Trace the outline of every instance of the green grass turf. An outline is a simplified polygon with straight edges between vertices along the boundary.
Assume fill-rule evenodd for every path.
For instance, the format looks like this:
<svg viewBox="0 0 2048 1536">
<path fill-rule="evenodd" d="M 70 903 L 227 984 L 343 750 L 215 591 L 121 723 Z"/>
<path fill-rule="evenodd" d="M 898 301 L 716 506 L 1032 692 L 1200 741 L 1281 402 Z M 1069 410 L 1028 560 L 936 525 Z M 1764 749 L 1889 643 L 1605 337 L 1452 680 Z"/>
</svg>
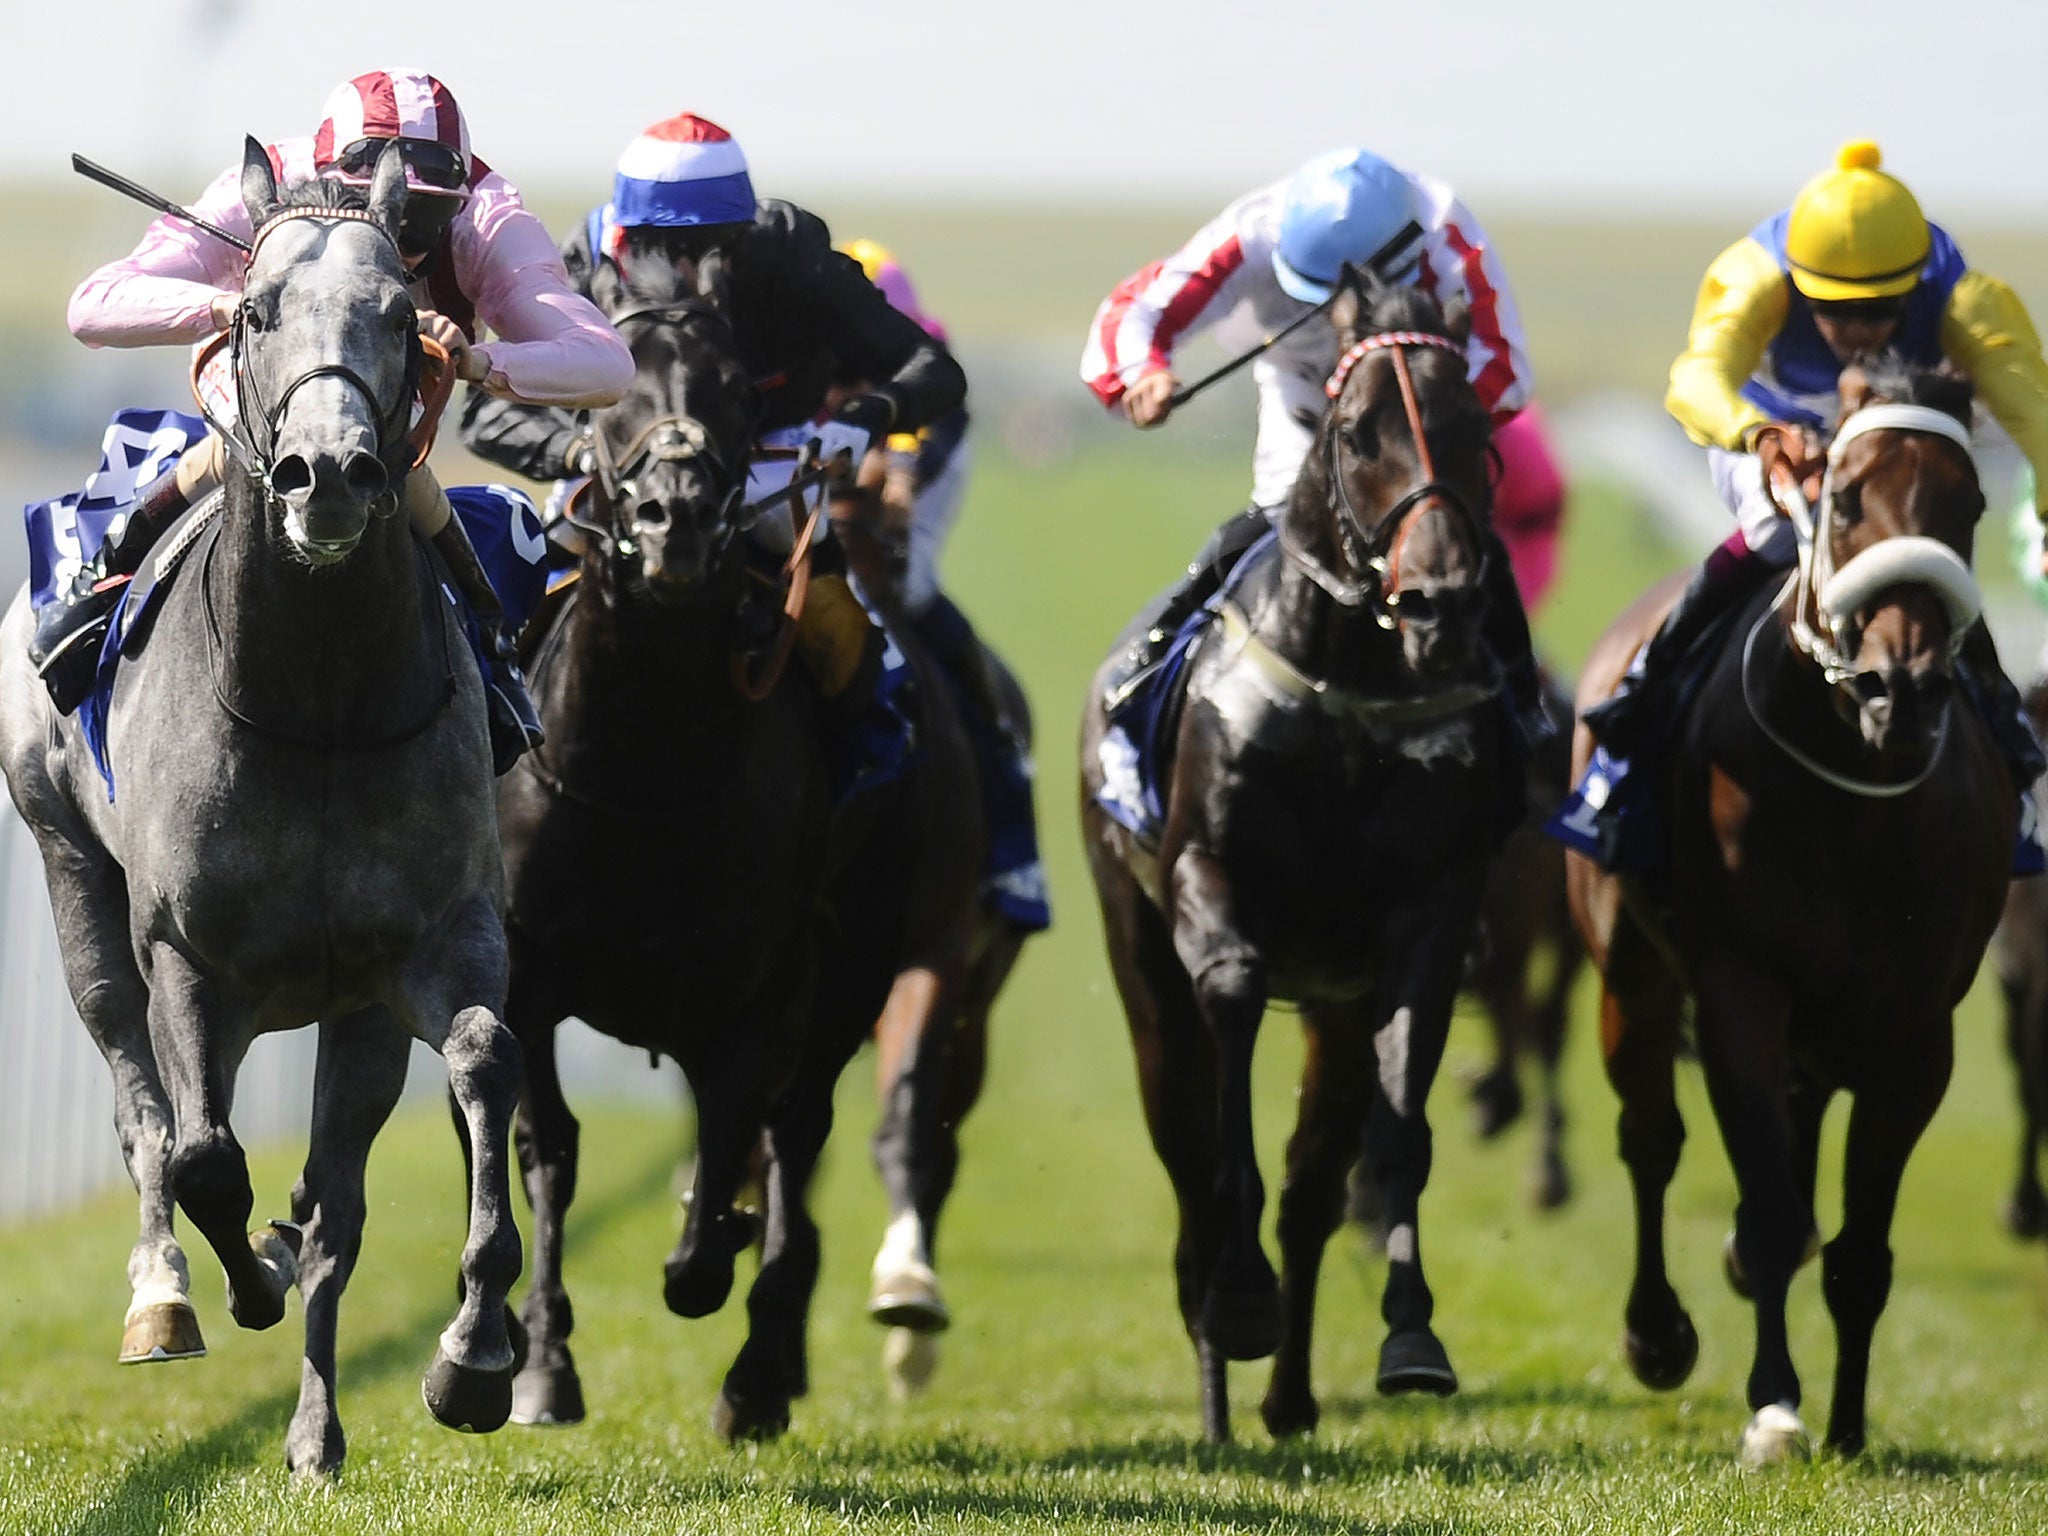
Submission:
<svg viewBox="0 0 2048 1536">
<path fill-rule="evenodd" d="M 296 1391 L 299 1308 L 270 1334 L 240 1334 L 226 1317 L 212 1255 L 193 1248 L 195 1290 L 214 1353 L 202 1363 L 136 1369 L 114 1366 L 133 1204 L 124 1194 L 0 1236 L 0 1531 L 45 1533 L 886 1531 L 1517 1532 L 2039 1532 L 2048 1519 L 2048 1267 L 1996 1229 L 2015 1121 L 1990 998 L 1982 987 L 1962 1014 L 1957 1080 L 1907 1179 L 1895 1236 L 1898 1278 L 1874 1356 L 1871 1454 L 1751 1476 L 1733 1467 L 1752 1329 L 1717 1272 L 1731 1181 L 1695 1075 L 1682 1084 L 1693 1141 L 1671 1201 L 1672 1270 L 1704 1338 L 1700 1367 L 1684 1391 L 1659 1397 L 1634 1384 L 1616 1348 L 1631 1249 L 1626 1189 L 1583 994 L 1568 1059 L 1577 1201 L 1551 1218 L 1527 1209 L 1528 1127 L 1489 1147 L 1472 1141 L 1458 1082 L 1486 1050 L 1480 1021 L 1461 1018 L 1434 1101 L 1438 1154 L 1422 1222 L 1439 1328 L 1464 1378 L 1457 1399 L 1385 1402 L 1372 1393 L 1382 1268 L 1349 1231 L 1329 1251 L 1314 1361 L 1325 1415 L 1315 1436 L 1275 1446 L 1255 1415 L 1264 1367 L 1233 1368 L 1238 1446 L 1200 1444 L 1193 1362 L 1172 1305 L 1169 1190 L 1144 1138 L 1127 1048 L 1075 835 L 1073 741 L 1083 678 L 1128 611 L 1170 572 L 1243 489 L 1240 456 L 1184 454 L 1171 434 L 1092 449 L 1060 468 L 1027 473 L 989 456 L 951 563 L 961 597 L 1019 666 L 1040 709 L 1041 806 L 1060 922 L 1030 948 L 998 1012 L 988 1095 L 965 1131 L 965 1164 L 941 1250 L 956 1321 L 929 1395 L 906 1407 L 886 1401 L 862 1302 L 884 1208 L 861 1143 L 873 1114 L 865 1060 L 850 1071 L 816 1201 L 827 1248 L 812 1330 L 813 1389 L 781 1444 L 734 1451 L 711 1435 L 708 1409 L 745 1326 L 737 1297 L 716 1319 L 684 1324 L 661 1309 L 660 1265 L 678 1226 L 670 1178 L 689 1134 L 682 1114 L 583 1104 L 584 1158 L 568 1258 L 591 1421 L 579 1428 L 459 1438 L 430 1423 L 416 1385 L 451 1309 L 461 1218 L 457 1153 L 438 1105 L 409 1106 L 378 1143 L 363 1258 L 344 1308 L 340 1385 L 351 1458 L 337 1486 L 294 1488 L 282 1470 L 281 1439 Z M 1552 652 L 1570 663 L 1633 589 L 1677 558 L 1632 534 L 1617 502 L 1591 488 L 1577 500 L 1565 578 L 1541 626 Z M 1256 1121 L 1269 1180 L 1277 1175 L 1300 1045 L 1291 1020 L 1276 1014 L 1261 1046 Z M 1814 1429 L 1822 1428 L 1833 1341 L 1810 1269 L 1796 1284 L 1791 1328 Z M 259 1214 L 283 1208 L 296 1156 L 269 1148 L 254 1158 Z M 1823 1171 L 1823 1224 L 1835 1220 L 1839 1119 Z"/>
</svg>

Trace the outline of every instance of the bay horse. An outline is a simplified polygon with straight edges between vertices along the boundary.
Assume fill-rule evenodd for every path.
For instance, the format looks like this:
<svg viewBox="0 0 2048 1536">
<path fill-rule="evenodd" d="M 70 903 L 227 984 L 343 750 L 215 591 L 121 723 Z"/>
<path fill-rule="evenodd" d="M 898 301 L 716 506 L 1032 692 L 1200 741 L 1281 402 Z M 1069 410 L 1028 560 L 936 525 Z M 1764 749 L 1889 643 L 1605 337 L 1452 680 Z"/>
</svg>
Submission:
<svg viewBox="0 0 2048 1536">
<path fill-rule="evenodd" d="M 937 1028 L 927 1009 L 886 1010 L 876 1029 L 876 1086 L 883 1113 L 872 1140 L 872 1155 L 889 1201 L 890 1222 L 871 1268 L 869 1315 L 889 1329 L 882 1358 L 892 1392 L 903 1397 L 922 1389 L 936 1367 L 936 1335 L 952 1324 L 933 1260 L 939 1215 L 958 1172 L 958 1129 L 979 1099 L 986 1075 L 989 1017 L 1029 935 L 984 899 L 975 904 L 966 974 L 952 1028 Z M 868 465 L 860 477 L 833 497 L 833 524 L 854 575 L 902 645 L 922 653 L 901 598 L 908 551 L 908 527 L 896 527 Z M 984 640 L 978 660 L 1001 727 L 1029 748 L 1034 729 L 1027 697 L 1007 663 Z M 920 653 L 920 674 L 939 680 L 943 669 Z"/>
<path fill-rule="evenodd" d="M 832 1121 L 832 1087 L 884 1010 L 949 1019 L 961 989 L 979 847 L 971 793 L 930 789 L 971 782 L 965 744 L 934 689 L 922 689 L 918 762 L 905 779 L 837 801 L 825 705 L 797 667 L 741 687 L 736 657 L 750 634 L 744 495 L 761 405 L 728 321 L 724 262 L 707 256 L 691 289 L 662 266 L 635 273 L 629 309 L 615 318 L 636 359 L 636 376 L 623 400 L 593 418 L 599 464 L 579 579 L 543 634 L 529 637 L 529 667 L 549 741 L 501 783 L 511 969 L 506 1018 L 527 1052 L 516 1139 L 535 1218 L 534 1281 L 524 1309 L 530 1356 L 514 1388 L 516 1420 L 564 1424 L 584 1417 L 583 1387 L 568 1342 L 573 1319 L 562 1269 L 563 1231 L 576 1180 L 578 1131 L 555 1068 L 554 1030 L 572 1014 L 610 1037 L 678 1062 L 696 1103 L 698 1154 L 684 1228 L 665 1266 L 664 1302 L 681 1317 L 705 1317 L 728 1299 L 738 1252 L 761 1236 L 762 1264 L 748 1299 L 750 1333 L 719 1389 L 713 1424 L 726 1439 L 780 1434 L 808 1381 L 804 1332 L 821 1249 L 804 1195 Z M 734 1206 L 758 1160 L 766 1207 L 758 1220 Z"/>
<path fill-rule="evenodd" d="M 242 1327 L 274 1326 L 295 1281 L 305 1303 L 305 1363 L 285 1456 L 296 1473 L 334 1473 L 346 1451 L 335 1399 L 336 1311 L 362 1241 L 365 1158 L 404 1086 L 411 1037 L 441 1052 L 472 1155 L 461 1305 L 438 1345 L 422 1391 L 435 1418 L 458 1429 L 495 1430 L 509 1413 L 514 1352 L 504 1299 L 521 1261 L 509 1203 L 507 1136 L 520 1072 L 518 1046 L 500 1020 L 506 976 L 492 770 L 482 680 L 426 550 L 398 510 L 400 483 L 421 454 L 407 432 L 420 360 L 414 313 L 396 240 L 406 183 L 395 144 L 380 159 L 368 196 L 319 180 L 279 201 L 266 152 L 249 142 L 240 188 L 256 233 L 230 346 L 241 411 L 219 510 L 159 544 L 150 568 L 160 577 L 182 555 L 181 580 L 162 588 L 143 643 L 121 666 L 105 718 L 111 783 L 102 784 L 77 716 L 58 717 L 28 662 L 29 607 L 18 597 L 0 631 L 0 745 L 10 790 L 42 851 L 72 998 L 114 1074 L 117 1130 L 142 1206 L 121 1359 L 142 1362 L 204 1353 L 173 1222 L 173 1198 L 211 1244 L 227 1274 L 229 1311 Z M 228 1123 L 238 1066 L 255 1035 L 317 1021 L 320 1035 L 309 1154 L 286 1221 L 248 1230 L 253 1202 L 245 1156 Z"/>
<path fill-rule="evenodd" d="M 1206 1437 L 1229 1438 L 1225 1361 L 1278 1356 L 1261 1412 L 1275 1436 L 1309 1430 L 1319 1417 L 1308 1371 L 1317 1272 L 1363 1132 L 1390 1231 L 1380 1390 L 1453 1392 L 1457 1380 L 1437 1335 L 1418 1242 L 1417 1203 L 1432 1157 L 1424 1102 L 1440 1061 L 1503 805 L 1505 720 L 1480 642 L 1482 563 L 1496 543 L 1487 522 L 1489 418 L 1466 376 L 1463 315 L 1446 316 L 1420 291 L 1372 292 L 1349 272 L 1330 311 L 1342 357 L 1299 479 L 1278 524 L 1277 557 L 1258 559 L 1190 661 L 1157 854 L 1103 810 L 1106 663 L 1083 721 L 1082 821 L 1116 982 L 1128 1017 L 1148 1126 L 1180 1212 L 1174 1262 L 1181 1315 L 1196 1352 Z M 1262 1016 L 1273 998 L 1297 1003 L 1309 1046 L 1277 1223 L 1284 1272 L 1277 1282 L 1258 1235 L 1264 1195 L 1252 1134 L 1250 1067 Z"/>
<path fill-rule="evenodd" d="M 1972 982 L 2005 896 L 2016 825 L 2015 788 L 1977 711 L 1955 699 L 1953 661 L 1979 603 L 1968 560 L 1983 499 L 1968 445 L 1968 382 L 1884 361 L 1844 372 L 1841 417 L 1817 506 L 1781 490 L 1807 546 L 1795 577 L 1740 608 L 1659 771 L 1670 866 L 1660 886 L 1604 873 L 1575 853 L 1568 866 L 1573 911 L 1604 980 L 1601 1027 L 1607 1070 L 1621 1100 L 1620 1145 L 1635 1190 L 1636 1269 L 1626 1306 L 1625 1350 L 1636 1376 L 1654 1389 L 1678 1387 L 1697 1359 L 1698 1337 L 1665 1272 L 1662 1210 L 1685 1133 L 1672 1091 L 1684 1004 L 1690 998 L 1697 1050 L 1740 1193 L 1725 1267 L 1755 1308 L 1756 1334 L 1740 1459 L 1749 1466 L 1795 1458 L 1809 1451 L 1784 1318 L 1787 1287 L 1818 1241 L 1814 1202 L 1821 1117 L 1836 1091 L 1851 1093 L 1842 1229 L 1820 1250 L 1823 1291 L 1839 1340 L 1827 1445 L 1848 1454 L 1865 1445 L 1869 1347 L 1893 1277 L 1889 1233 L 1902 1171 L 1950 1080 L 1954 1008 Z M 1676 591 L 1667 581 L 1623 615 L 1596 647 L 1577 696 L 1581 712 L 1608 693 Z M 1592 742 L 1580 723 L 1574 765 L 1583 771 Z"/>
</svg>

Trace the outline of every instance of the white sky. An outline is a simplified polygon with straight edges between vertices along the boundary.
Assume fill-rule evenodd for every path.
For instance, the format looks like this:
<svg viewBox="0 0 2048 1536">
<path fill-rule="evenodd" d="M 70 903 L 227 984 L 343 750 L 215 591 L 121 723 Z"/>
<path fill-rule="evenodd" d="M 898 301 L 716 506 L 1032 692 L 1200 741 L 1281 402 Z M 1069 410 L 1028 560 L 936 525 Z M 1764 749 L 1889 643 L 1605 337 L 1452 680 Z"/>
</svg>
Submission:
<svg viewBox="0 0 2048 1536">
<path fill-rule="evenodd" d="M 74 148 L 186 197 L 236 155 L 244 130 L 268 139 L 311 131 L 327 90 L 361 69 L 406 63 L 439 72 L 464 104 L 480 154 L 518 183 L 599 191 L 623 142 L 646 123 L 688 107 L 723 122 L 747 148 L 758 189 L 820 200 L 833 190 L 911 198 L 1059 198 L 1188 205 L 1272 178 L 1319 149 L 1355 141 L 1452 181 L 1480 209 L 1737 214 L 1753 218 L 1783 203 L 1845 137 L 1873 136 L 1934 216 L 2048 225 L 2048 5 L 2039 0 L 1865 0 L 1853 5 L 1760 0 L 1443 0 L 1181 1 L 1105 0 L 363 0 L 5 0 L 9 83 L 0 97 L 0 174 L 64 177 Z"/>
</svg>

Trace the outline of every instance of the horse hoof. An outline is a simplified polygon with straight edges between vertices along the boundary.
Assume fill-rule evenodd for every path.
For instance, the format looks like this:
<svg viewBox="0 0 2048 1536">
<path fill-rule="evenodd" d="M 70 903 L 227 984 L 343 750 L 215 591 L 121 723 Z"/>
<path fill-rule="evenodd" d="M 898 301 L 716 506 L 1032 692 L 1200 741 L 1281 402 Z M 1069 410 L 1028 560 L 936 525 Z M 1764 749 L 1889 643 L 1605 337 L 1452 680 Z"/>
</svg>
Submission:
<svg viewBox="0 0 2048 1536">
<path fill-rule="evenodd" d="M 1524 1110 L 1524 1099 L 1512 1069 L 1489 1071 L 1474 1079 L 1469 1090 L 1476 1134 L 1483 1141 L 1495 1140 L 1520 1118 Z"/>
<path fill-rule="evenodd" d="M 1623 1343 L 1626 1357 L 1633 1373 L 1642 1385 L 1658 1391 L 1669 1391 L 1681 1386 L 1688 1378 L 1698 1359 L 1699 1340 L 1688 1314 L 1680 1310 L 1667 1336 L 1654 1339 L 1631 1328 L 1625 1328 Z"/>
<path fill-rule="evenodd" d="M 1226 1360 L 1249 1361 L 1267 1358 L 1276 1352 L 1283 1326 L 1277 1284 L 1272 1289 L 1246 1293 L 1231 1293 L 1210 1289 L 1201 1316 L 1201 1334 Z"/>
<path fill-rule="evenodd" d="M 2025 1190 L 2015 1190 L 2002 1208 L 2002 1222 L 2009 1234 L 2022 1241 L 2038 1239 L 2048 1235 L 2048 1197 L 2037 1187 Z"/>
<path fill-rule="evenodd" d="M 295 1481 L 303 1483 L 325 1482 L 337 1477 L 345 1458 L 345 1440 L 340 1423 L 329 1413 L 317 1424 L 302 1425 L 295 1421 L 288 1432 L 286 1440 L 286 1464 Z"/>
<path fill-rule="evenodd" d="M 188 1301 L 152 1303 L 127 1318 L 118 1359 L 123 1365 L 203 1358 L 207 1352 L 198 1323 L 195 1310 Z"/>
<path fill-rule="evenodd" d="M 935 1371 L 938 1359 L 938 1345 L 933 1331 L 892 1326 L 885 1340 L 882 1352 L 882 1363 L 890 1398 L 898 1402 L 905 1402 L 920 1394 L 926 1387 Z"/>
<path fill-rule="evenodd" d="M 1445 1350 L 1432 1331 L 1425 1327 L 1392 1332 L 1383 1343 L 1377 1378 L 1377 1390 L 1384 1395 L 1424 1392 L 1447 1397 L 1458 1391 L 1458 1382 Z"/>
<path fill-rule="evenodd" d="M 721 1440 L 731 1444 L 744 1440 L 758 1442 L 774 1439 L 786 1432 L 791 1424 L 787 1402 L 773 1408 L 750 1404 L 744 1398 L 735 1397 L 729 1386 L 722 1389 L 713 1409 L 712 1427 Z"/>
<path fill-rule="evenodd" d="M 1554 1157 L 1545 1157 L 1532 1187 L 1533 1202 L 1539 1210 L 1552 1211 L 1562 1208 L 1570 1199 L 1572 1191 L 1570 1176 L 1562 1160 Z"/>
<path fill-rule="evenodd" d="M 526 1426 L 565 1426 L 581 1423 L 586 1415 L 578 1374 L 572 1363 L 566 1362 L 553 1368 L 537 1366 L 517 1371 L 513 1380 L 510 1422 Z"/>
<path fill-rule="evenodd" d="M 1318 1425 L 1320 1414 L 1319 1404 L 1311 1393 L 1279 1395 L 1270 1390 L 1261 1403 L 1261 1415 L 1270 1435 L 1277 1440 L 1312 1433 Z"/>
<path fill-rule="evenodd" d="M 230 1281 L 226 1289 L 229 1312 L 239 1326 L 259 1332 L 275 1325 L 285 1314 L 287 1296 L 296 1284 L 303 1233 L 299 1224 L 279 1218 L 247 1233 L 247 1242 L 265 1284 L 255 1295 L 243 1295 Z"/>
<path fill-rule="evenodd" d="M 1810 1439 L 1795 1409 L 1785 1404 L 1769 1404 L 1757 1411 L 1743 1431 L 1738 1461 L 1742 1469 L 1751 1470 L 1798 1461 L 1810 1460 L 1812 1452 Z"/>
<path fill-rule="evenodd" d="M 672 1258 L 664 1266 L 664 1301 L 671 1313 L 690 1319 L 706 1317 L 718 1311 L 729 1297 L 734 1283 L 734 1267 L 731 1254 L 719 1252 L 700 1252 L 691 1263 L 679 1263 Z"/>
<path fill-rule="evenodd" d="M 422 1396 L 432 1416 L 443 1426 L 465 1433 L 490 1433 L 502 1427 L 510 1416 L 513 1394 L 511 1369 L 490 1370 L 466 1367 L 452 1360 L 437 1346 L 435 1357 L 422 1382 Z"/>
<path fill-rule="evenodd" d="M 883 1327 L 926 1333 L 942 1332 L 950 1326 L 950 1311 L 942 1295 L 934 1272 L 923 1264 L 913 1264 L 885 1273 L 874 1274 L 868 1308 L 871 1319 Z"/>
</svg>

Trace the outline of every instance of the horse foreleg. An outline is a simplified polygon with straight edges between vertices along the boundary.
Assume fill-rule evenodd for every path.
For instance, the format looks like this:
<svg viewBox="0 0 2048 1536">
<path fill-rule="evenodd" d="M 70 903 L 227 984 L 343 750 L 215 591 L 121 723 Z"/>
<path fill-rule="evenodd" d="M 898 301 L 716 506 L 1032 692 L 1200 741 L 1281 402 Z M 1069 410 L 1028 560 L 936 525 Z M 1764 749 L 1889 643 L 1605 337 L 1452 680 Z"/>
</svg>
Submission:
<svg viewBox="0 0 2048 1536">
<path fill-rule="evenodd" d="M 1275 1437 L 1314 1429 L 1320 1412 L 1311 1384 L 1310 1354 L 1318 1276 L 1328 1239 L 1341 1220 L 1346 1173 L 1357 1152 L 1372 1073 L 1368 1052 L 1369 1020 L 1362 1009 L 1322 1006 L 1303 1008 L 1307 1042 L 1296 1127 L 1288 1145 L 1285 1177 L 1280 1194 L 1277 1229 L 1281 1255 L 1282 1331 L 1261 1416 Z"/>
<path fill-rule="evenodd" d="M 572 1306 L 565 1287 L 562 1264 L 566 1216 L 576 1191 L 581 1129 L 563 1094 L 556 1063 L 556 1021 L 541 1023 L 530 1007 L 523 1007 L 516 982 L 508 1003 L 508 1021 L 523 1046 L 524 1081 L 514 1137 L 528 1199 L 534 1215 L 531 1283 L 523 1314 L 528 1346 L 527 1361 L 514 1381 L 512 1420 L 525 1425 L 560 1425 L 581 1422 L 586 1412 L 579 1377 L 568 1342 L 574 1323 Z"/>
<path fill-rule="evenodd" d="M 1218 1141 L 1214 1201 L 1219 1242 L 1201 1309 L 1201 1333 L 1229 1359 L 1250 1360 L 1272 1355 L 1281 1334 L 1278 1281 L 1259 1239 L 1265 1194 L 1256 1158 L 1251 1105 L 1252 1059 L 1267 1000 L 1265 961 L 1238 921 L 1226 871 L 1212 855 L 1190 843 L 1175 861 L 1173 883 L 1173 944 L 1188 975 L 1214 1050 Z"/>
<path fill-rule="evenodd" d="M 1433 1158 L 1433 1138 L 1425 1107 L 1446 1043 L 1469 916 L 1458 911 L 1452 886 L 1441 900 L 1409 908 L 1387 922 L 1375 946 L 1380 989 L 1368 1021 L 1377 1068 L 1366 1119 L 1367 1160 L 1380 1180 L 1388 1266 L 1381 1311 L 1389 1330 L 1381 1353 L 1376 1385 L 1382 1393 L 1425 1391 L 1446 1395 L 1456 1391 L 1457 1380 L 1444 1348 L 1432 1330 L 1433 1298 L 1425 1277 L 1419 1244 L 1419 1197 L 1428 1180 Z"/>
<path fill-rule="evenodd" d="M 467 1432 L 491 1432 L 508 1419 L 516 1359 L 506 1297 L 521 1268 L 521 1245 L 510 1204 L 508 1141 L 521 1078 L 520 1044 L 502 1021 L 508 967 L 503 931 L 493 906 L 480 899 L 459 917 L 442 942 L 416 956 L 400 1015 L 411 1031 L 442 1056 L 448 1072 L 450 1096 L 464 1133 L 469 1173 L 467 1236 L 460 1260 L 461 1296 L 456 1314 L 442 1334 L 422 1385 L 422 1396 L 438 1423 Z"/>
<path fill-rule="evenodd" d="M 269 1224 L 251 1233 L 247 1226 L 253 1206 L 246 1156 L 228 1124 L 235 1076 L 251 1037 L 246 1011 L 226 1005 L 212 981 L 171 944 L 159 942 L 151 948 L 149 1020 L 152 1049 L 174 1114 L 176 1137 L 168 1171 L 177 1201 L 212 1246 L 225 1271 L 230 1314 L 244 1328 L 267 1329 L 283 1318 L 286 1295 L 296 1278 L 298 1232 L 289 1224 Z"/>
<path fill-rule="evenodd" d="M 345 1439 L 336 1404 L 335 1358 L 339 1303 L 359 1254 L 365 1214 L 364 1175 L 371 1144 L 403 1093 L 411 1039 L 386 1009 L 373 1008 L 320 1025 L 308 1156 L 293 1196 L 293 1219 L 304 1233 L 297 1278 L 304 1309 L 305 1343 L 300 1397 L 286 1437 L 286 1464 L 298 1475 L 323 1475 L 336 1473 L 345 1457 Z"/>
<path fill-rule="evenodd" d="M 752 1241 L 754 1227 L 734 1211 L 734 1203 L 749 1174 L 766 1115 L 767 1040 L 773 1020 L 756 1017 L 724 1032 L 715 1049 L 683 1063 L 696 1109 L 698 1151 L 683 1231 L 664 1265 L 664 1301 L 671 1312 L 688 1319 L 707 1316 L 721 1308 L 732 1291 L 736 1255 Z M 772 1044 L 777 1051 L 794 1048 L 784 1039 Z"/>
<path fill-rule="evenodd" d="M 833 1122 L 833 1090 L 840 1062 L 822 1063 L 813 1061 L 783 1095 L 770 1120 L 764 1183 L 765 1227 L 760 1271 L 746 1298 L 750 1332 L 723 1381 L 713 1418 L 714 1429 L 726 1440 L 774 1438 L 789 1428 L 791 1402 L 808 1392 L 806 1324 L 820 1264 L 819 1231 L 806 1206 L 808 1187 Z"/>
<path fill-rule="evenodd" d="M 1696 966 L 1697 1032 L 1706 1082 L 1739 1189 L 1733 1256 L 1750 1290 L 1755 1319 L 1755 1348 L 1747 1395 L 1754 1414 L 1742 1437 L 1741 1460 L 1748 1466 L 1802 1457 L 1810 1450 L 1798 1414 L 1803 1389 L 1790 1355 L 1785 1300 L 1814 1223 L 1812 1206 L 1801 1190 L 1790 1098 L 1793 1071 L 1788 1044 L 1790 1001 L 1746 959 L 1724 949 L 1704 956 Z"/>
<path fill-rule="evenodd" d="M 1823 1292 L 1837 1330 L 1838 1354 L 1827 1442 L 1837 1452 L 1851 1455 L 1863 1450 L 1869 1354 L 1875 1325 L 1888 1300 L 1893 1268 L 1889 1237 L 1899 1187 L 1907 1161 L 1945 1093 L 1952 1066 L 1952 1023 L 1946 1019 L 1909 1037 L 1909 1045 L 1856 1093 L 1849 1123 L 1845 1162 L 1844 1220 L 1839 1234 L 1823 1249 Z"/>
</svg>

